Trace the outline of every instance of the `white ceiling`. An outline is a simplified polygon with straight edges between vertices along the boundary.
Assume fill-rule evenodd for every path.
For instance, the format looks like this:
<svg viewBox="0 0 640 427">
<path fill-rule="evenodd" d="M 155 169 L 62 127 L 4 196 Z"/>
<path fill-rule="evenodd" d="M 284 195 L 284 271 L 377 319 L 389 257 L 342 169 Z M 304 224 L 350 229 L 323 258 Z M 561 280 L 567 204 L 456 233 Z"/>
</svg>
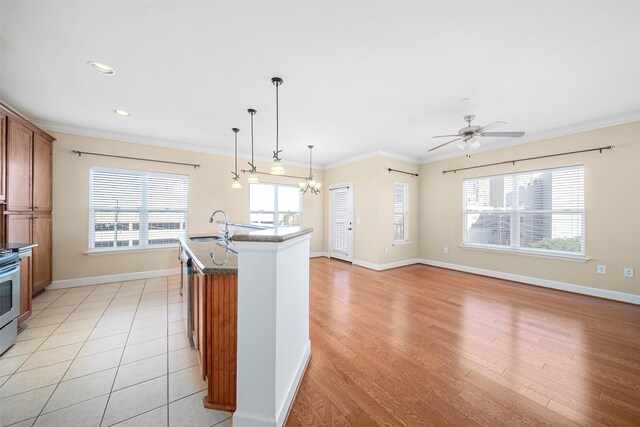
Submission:
<svg viewBox="0 0 640 427">
<path fill-rule="evenodd" d="M 285 79 L 280 91 L 280 128 L 283 162 L 306 162 L 308 144 L 315 144 L 314 159 L 321 166 L 371 151 L 384 150 L 428 161 L 427 149 L 444 141 L 431 139 L 431 135 L 454 133 L 463 126 L 462 115 L 473 112 L 479 125 L 499 120 L 510 122 L 500 130 L 525 130 L 528 140 L 576 128 L 640 119 L 640 2 L 298 2 L 129 2 L 1 1 L 0 6 L 0 97 L 34 120 L 49 123 L 49 129 L 74 129 L 85 132 L 181 146 L 188 149 L 229 152 L 233 147 L 231 127 L 240 127 L 240 152 L 249 151 L 249 106 L 259 110 L 255 118 L 257 156 L 269 157 L 275 141 L 274 89 L 269 78 L 277 75 Z M 86 66 L 88 60 L 100 61 L 117 69 L 114 77 L 101 76 Z M 454 145 L 431 153 L 432 158 L 459 153 Z M 123 119 L 111 112 L 115 107 L 132 113 Z M 485 147 L 514 141 L 486 139 Z"/>
</svg>

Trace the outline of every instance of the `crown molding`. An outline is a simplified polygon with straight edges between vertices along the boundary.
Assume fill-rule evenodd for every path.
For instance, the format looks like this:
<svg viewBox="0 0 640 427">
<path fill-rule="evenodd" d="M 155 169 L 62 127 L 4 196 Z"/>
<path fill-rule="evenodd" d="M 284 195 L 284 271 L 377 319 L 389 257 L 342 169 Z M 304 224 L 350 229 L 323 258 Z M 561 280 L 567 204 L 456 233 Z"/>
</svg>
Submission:
<svg viewBox="0 0 640 427">
<path fill-rule="evenodd" d="M 572 125 L 535 133 L 518 139 L 508 139 L 501 142 L 492 142 L 489 147 L 483 149 L 482 145 L 475 153 L 479 153 L 491 151 L 498 149 L 544 140 L 552 138 L 565 136 L 588 131 L 639 121 L 640 121 L 640 111 L 633 112 L 604 118 L 587 122 L 583 122 Z M 465 152 L 461 150 L 452 153 L 431 157 L 425 157 L 421 159 L 421 164 L 431 163 L 443 160 L 464 156 Z"/>
<path fill-rule="evenodd" d="M 136 135 L 83 127 L 38 120 L 31 120 L 32 123 L 44 130 L 51 132 L 57 132 L 90 137 L 147 145 L 165 148 L 176 149 L 233 158 L 235 153 L 230 150 L 223 150 L 199 145 L 180 142 L 169 140 L 165 140 Z M 285 166 L 289 165 L 295 167 L 308 168 L 308 163 L 286 161 Z M 259 156 L 254 156 L 256 161 L 269 163 L 273 160 L 271 157 Z M 251 160 L 251 154 L 238 152 L 238 157 L 247 160 Z M 322 170 L 323 168 L 314 165 L 314 169 Z"/>
<path fill-rule="evenodd" d="M 406 162 L 419 165 L 421 160 L 412 156 L 382 150 L 373 151 L 361 154 L 330 164 L 325 164 L 323 169 L 331 169 L 343 166 L 357 162 L 366 160 L 372 158 L 382 157 Z"/>
</svg>

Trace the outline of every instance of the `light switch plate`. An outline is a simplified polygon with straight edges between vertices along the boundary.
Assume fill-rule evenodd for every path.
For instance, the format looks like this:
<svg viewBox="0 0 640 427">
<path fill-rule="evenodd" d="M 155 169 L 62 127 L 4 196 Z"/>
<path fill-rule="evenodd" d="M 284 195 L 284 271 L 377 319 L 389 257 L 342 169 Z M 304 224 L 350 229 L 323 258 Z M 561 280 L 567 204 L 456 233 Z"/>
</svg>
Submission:
<svg viewBox="0 0 640 427">
<path fill-rule="evenodd" d="M 634 269 L 632 268 L 624 268 L 624 277 L 629 278 L 633 278 L 634 276 Z"/>
<path fill-rule="evenodd" d="M 598 265 L 597 268 L 597 273 L 600 274 L 606 274 L 606 265 Z"/>
<path fill-rule="evenodd" d="M 448 247 L 444 246 L 446 247 L 443 247 L 443 253 L 448 253 Z"/>
</svg>

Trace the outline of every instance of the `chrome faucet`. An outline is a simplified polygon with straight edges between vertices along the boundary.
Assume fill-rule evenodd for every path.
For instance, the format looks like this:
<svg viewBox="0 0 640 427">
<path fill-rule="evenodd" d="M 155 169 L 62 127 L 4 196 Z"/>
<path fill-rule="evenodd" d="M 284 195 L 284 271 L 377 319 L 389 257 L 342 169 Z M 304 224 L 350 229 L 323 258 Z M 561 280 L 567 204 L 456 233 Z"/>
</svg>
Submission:
<svg viewBox="0 0 640 427">
<path fill-rule="evenodd" d="M 217 210 L 212 213 L 210 218 L 208 222 L 213 223 L 215 215 L 219 213 L 222 213 L 224 217 L 225 224 L 224 239 L 225 243 L 228 243 L 230 239 L 229 236 L 228 218 L 226 213 L 221 210 Z"/>
</svg>

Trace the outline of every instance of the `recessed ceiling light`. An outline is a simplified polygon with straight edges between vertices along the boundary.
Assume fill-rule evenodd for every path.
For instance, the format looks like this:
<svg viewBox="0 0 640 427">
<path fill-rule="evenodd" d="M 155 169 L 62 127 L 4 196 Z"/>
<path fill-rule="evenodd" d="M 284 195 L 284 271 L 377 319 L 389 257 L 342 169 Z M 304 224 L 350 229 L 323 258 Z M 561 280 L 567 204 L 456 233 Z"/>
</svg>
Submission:
<svg viewBox="0 0 640 427">
<path fill-rule="evenodd" d="M 94 70 L 102 74 L 107 75 L 114 75 L 116 71 L 112 68 L 104 64 L 93 61 L 90 61 L 86 64 L 89 66 Z"/>
<path fill-rule="evenodd" d="M 113 112 L 118 115 L 121 116 L 126 117 L 124 116 L 129 116 L 129 113 L 125 111 L 117 109 L 114 109 Z"/>
</svg>

